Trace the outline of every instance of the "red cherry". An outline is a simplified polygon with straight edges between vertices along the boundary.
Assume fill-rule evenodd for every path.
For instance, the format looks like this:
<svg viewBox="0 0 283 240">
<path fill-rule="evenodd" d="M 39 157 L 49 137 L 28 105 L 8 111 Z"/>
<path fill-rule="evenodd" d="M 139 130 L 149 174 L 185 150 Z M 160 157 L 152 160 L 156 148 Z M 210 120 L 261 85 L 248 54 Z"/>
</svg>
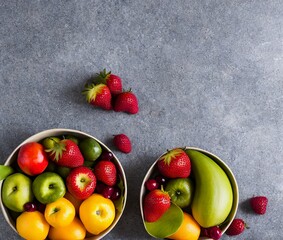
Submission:
<svg viewBox="0 0 283 240">
<path fill-rule="evenodd" d="M 164 185 L 166 182 L 166 178 L 160 175 L 159 175 L 155 177 L 156 180 L 160 185 Z"/>
<path fill-rule="evenodd" d="M 201 228 L 201 236 L 205 237 L 209 237 L 208 230 L 207 228 Z"/>
<path fill-rule="evenodd" d="M 114 191 L 114 188 L 110 186 L 105 186 L 104 190 L 102 191 L 102 195 L 106 198 L 110 199 Z"/>
<path fill-rule="evenodd" d="M 113 155 L 111 152 L 105 151 L 101 153 L 103 154 L 100 155 L 100 159 L 105 160 L 112 160 L 114 156 Z"/>
<path fill-rule="evenodd" d="M 28 212 L 33 212 L 37 210 L 37 208 L 35 204 L 31 202 L 27 202 L 29 203 L 25 203 L 24 206 L 24 210 Z"/>
<path fill-rule="evenodd" d="M 37 210 L 43 213 L 44 213 L 46 206 L 46 205 L 39 202 L 36 204 L 36 206 Z"/>
<path fill-rule="evenodd" d="M 114 187 L 113 192 L 111 195 L 111 200 L 115 200 L 119 199 L 121 195 L 121 191 L 120 188 L 116 187 Z"/>
<path fill-rule="evenodd" d="M 95 190 L 97 193 L 102 194 L 102 193 L 104 190 L 106 186 L 105 184 L 101 182 L 97 182 L 97 184 Z"/>
<path fill-rule="evenodd" d="M 159 187 L 159 183 L 154 179 L 150 179 L 146 181 L 145 185 L 147 189 L 147 190 L 151 191 L 157 189 Z"/>
<path fill-rule="evenodd" d="M 217 226 L 212 226 L 214 227 L 207 228 L 207 232 L 209 237 L 215 240 L 217 240 L 221 238 L 222 234 L 222 233 L 219 227 Z"/>
</svg>

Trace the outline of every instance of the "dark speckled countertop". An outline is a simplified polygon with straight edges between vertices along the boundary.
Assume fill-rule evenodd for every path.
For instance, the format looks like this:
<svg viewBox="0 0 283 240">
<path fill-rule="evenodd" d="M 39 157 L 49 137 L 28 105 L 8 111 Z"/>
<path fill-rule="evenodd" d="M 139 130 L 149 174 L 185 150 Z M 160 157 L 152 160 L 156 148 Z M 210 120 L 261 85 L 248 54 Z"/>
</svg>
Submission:
<svg viewBox="0 0 283 240">
<path fill-rule="evenodd" d="M 236 239 L 241 240 L 282 239 L 283 213 L 282 203 L 283 193 L 283 53 L 283 1 L 274 0 L 228 1 L 192 1 L 147 1 L 88 1 L 84 0 L 54 1 L 21 1 L 12 0 L 0 2 L 0 140 L 0 158 L 2 164 L 16 146 L 28 137 L 42 130 L 54 128 L 70 128 L 87 132 L 109 145 L 115 152 L 124 167 L 128 182 L 128 199 L 125 212 L 116 227 L 105 239 L 151 239 L 144 229 L 140 214 L 139 203 L 140 186 L 147 170 L 160 154 L 169 148 L 181 146 L 193 146 L 205 149 L 221 157 L 233 170 L 239 185 L 240 201 L 237 217 L 245 219 L 250 228 Z M 140 112 L 135 115 L 95 109 L 86 104 L 81 92 L 86 80 L 104 68 L 121 76 L 125 89 L 132 88 L 139 100 Z M 252 214 L 246 201 L 253 195 L 266 195 L 269 199 L 269 207 L 264 217 Z M 133 140 L 133 151 L 127 155 L 116 151 L 111 142 L 112 135 L 123 132 Z M 0 213 L 0 239 L 20 239 L 9 227 Z M 223 239 L 231 239 L 224 234 Z"/>
</svg>

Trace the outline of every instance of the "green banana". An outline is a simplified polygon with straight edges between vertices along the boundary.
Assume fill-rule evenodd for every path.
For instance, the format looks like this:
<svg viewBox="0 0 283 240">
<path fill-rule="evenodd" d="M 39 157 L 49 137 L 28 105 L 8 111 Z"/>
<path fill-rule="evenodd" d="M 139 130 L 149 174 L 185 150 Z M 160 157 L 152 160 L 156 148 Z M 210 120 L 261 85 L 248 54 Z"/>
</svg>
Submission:
<svg viewBox="0 0 283 240">
<path fill-rule="evenodd" d="M 13 172 L 14 174 L 14 169 L 12 167 L 4 165 L 0 165 L 0 181 L 4 179 L 8 176 L 12 174 Z"/>
<path fill-rule="evenodd" d="M 192 171 L 195 178 L 195 191 L 192 204 L 192 214 L 195 219 L 202 227 L 206 228 L 218 225 L 224 222 L 228 216 L 231 210 L 233 202 L 233 193 L 231 184 L 228 177 L 224 171 L 217 163 L 207 156 L 199 151 L 190 149 L 186 149 L 186 152 L 190 158 L 192 166 Z"/>
</svg>

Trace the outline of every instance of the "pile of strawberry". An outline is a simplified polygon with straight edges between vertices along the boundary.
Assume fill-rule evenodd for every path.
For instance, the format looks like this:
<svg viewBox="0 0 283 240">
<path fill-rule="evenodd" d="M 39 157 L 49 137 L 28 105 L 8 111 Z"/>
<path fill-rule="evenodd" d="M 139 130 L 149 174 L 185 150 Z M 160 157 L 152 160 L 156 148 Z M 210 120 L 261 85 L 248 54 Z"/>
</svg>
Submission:
<svg viewBox="0 0 283 240">
<path fill-rule="evenodd" d="M 80 144 L 77 143 L 81 140 L 72 136 L 72 139 L 66 139 L 62 136 L 59 141 L 57 136 L 53 146 L 49 148 L 45 146 L 44 147 L 50 162 L 49 164 L 55 163 L 55 170 L 63 168 L 68 169 L 69 173 L 62 175 L 66 180 L 66 186 L 69 192 L 76 198 L 82 200 L 87 198 L 94 192 L 102 194 L 105 197 L 114 201 L 121 197 L 121 190 L 118 186 L 118 172 L 115 164 L 113 161 L 114 157 L 112 153 L 106 150 L 102 150 L 101 154 L 93 161 L 87 161 L 84 156 L 84 152 L 80 148 Z M 87 176 L 93 183 L 83 190 L 76 184 L 82 176 Z M 60 170 L 58 172 L 60 175 Z"/>
<path fill-rule="evenodd" d="M 87 83 L 84 88 L 83 93 L 86 97 L 87 102 L 92 105 L 106 110 L 113 110 L 117 112 L 124 112 L 130 114 L 134 114 L 138 113 L 139 109 L 138 100 L 135 94 L 131 90 L 131 89 L 127 91 L 123 90 L 122 80 L 119 76 L 115 75 L 108 71 L 107 73 L 105 69 L 96 75 L 91 83 Z"/>
</svg>

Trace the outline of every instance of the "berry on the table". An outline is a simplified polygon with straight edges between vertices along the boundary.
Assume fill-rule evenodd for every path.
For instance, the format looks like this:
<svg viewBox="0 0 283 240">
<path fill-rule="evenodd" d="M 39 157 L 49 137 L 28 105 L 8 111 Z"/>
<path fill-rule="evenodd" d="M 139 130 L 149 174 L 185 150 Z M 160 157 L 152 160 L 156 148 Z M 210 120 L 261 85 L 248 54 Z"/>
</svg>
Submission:
<svg viewBox="0 0 283 240">
<path fill-rule="evenodd" d="M 114 135 L 113 142 L 114 144 L 117 148 L 119 150 L 122 152 L 126 153 L 130 153 L 132 149 L 131 141 L 127 135 L 123 134 L 117 134 L 119 135 Z"/>
<path fill-rule="evenodd" d="M 114 111 L 119 112 L 124 112 L 130 114 L 137 114 L 139 110 L 139 107 L 138 100 L 135 94 L 130 90 L 128 91 L 126 91 L 119 94 L 117 96 L 115 99 L 113 109 L 114 107 Z"/>
<path fill-rule="evenodd" d="M 86 84 L 83 91 L 82 92 L 86 97 L 86 101 L 90 104 L 94 106 L 99 107 L 105 110 L 111 110 L 112 108 L 112 103 L 111 105 L 112 97 L 110 90 L 107 85 L 103 84 L 97 84 L 91 83 L 93 84 Z"/>
<path fill-rule="evenodd" d="M 111 71 L 107 72 L 106 69 L 105 69 L 98 74 L 97 74 L 96 78 L 96 82 L 98 83 L 102 83 L 107 85 L 112 95 L 114 96 L 121 93 L 123 89 L 122 86 L 122 81 L 120 77 L 111 73 Z"/>
<path fill-rule="evenodd" d="M 225 233 L 230 236 L 233 236 L 241 234 L 247 227 L 246 222 L 245 224 L 244 220 L 237 218 L 238 219 L 234 219 L 228 228 Z"/>
<path fill-rule="evenodd" d="M 266 209 L 267 207 L 268 201 L 267 197 L 263 196 L 255 196 L 250 199 L 250 203 L 251 207 L 255 213 L 262 215 L 266 213 Z"/>
</svg>

